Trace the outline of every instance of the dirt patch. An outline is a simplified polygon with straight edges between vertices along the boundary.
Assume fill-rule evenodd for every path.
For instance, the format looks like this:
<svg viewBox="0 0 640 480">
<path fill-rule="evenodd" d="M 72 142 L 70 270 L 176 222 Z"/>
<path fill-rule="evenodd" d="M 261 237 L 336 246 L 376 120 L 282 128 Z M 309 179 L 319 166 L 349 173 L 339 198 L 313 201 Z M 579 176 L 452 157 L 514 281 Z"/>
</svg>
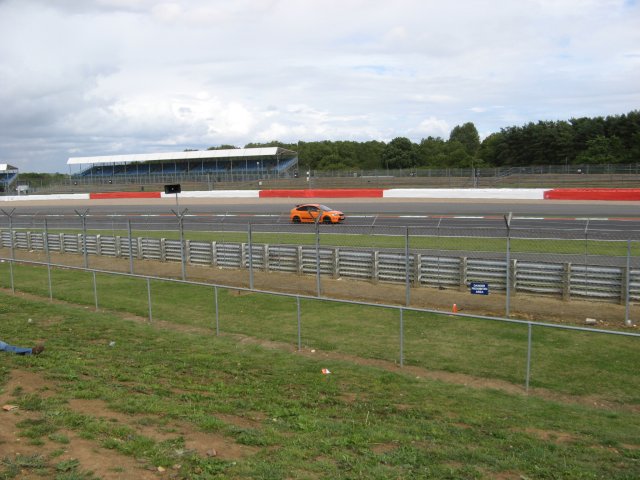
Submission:
<svg viewBox="0 0 640 480">
<path fill-rule="evenodd" d="M 24 410 L 19 407 L 10 411 L 0 411 L 0 444 L 3 458 L 15 458 L 19 456 L 40 455 L 46 458 L 52 458 L 55 451 L 55 464 L 76 459 L 84 471 L 90 471 L 106 480 L 147 479 L 170 478 L 171 468 L 161 473 L 156 467 L 118 453 L 117 451 L 101 447 L 98 443 L 81 437 L 74 432 L 66 430 L 58 432 L 69 440 L 63 444 L 42 436 L 43 445 L 31 445 L 28 439 L 20 436 L 20 428 L 16 425 L 25 420 L 36 420 L 41 415 L 37 412 Z M 257 452 L 259 448 L 238 444 L 224 435 L 198 431 L 192 426 L 178 421 L 167 423 L 141 416 L 129 415 L 114 411 L 103 400 L 70 399 L 67 406 L 75 412 L 95 418 L 101 418 L 112 423 L 129 427 L 138 434 L 152 439 L 157 442 L 180 437 L 185 441 L 182 455 L 192 451 L 202 457 L 214 456 L 223 460 L 232 461 L 251 456 Z M 22 370 L 13 370 L 10 378 L 0 392 L 0 404 L 16 405 L 15 394 L 55 395 L 56 384 L 46 380 L 36 373 Z M 242 428 L 260 428 L 260 419 L 246 419 L 231 415 L 216 416 L 224 422 Z"/>
<path fill-rule="evenodd" d="M 104 480 L 135 479 L 148 480 L 161 478 L 133 459 L 119 454 L 112 450 L 102 448 L 96 443 L 79 437 L 72 432 L 62 432 L 70 441 L 64 445 L 43 437 L 44 445 L 31 445 L 28 439 L 20 436 L 20 428 L 16 425 L 27 419 L 33 420 L 39 418 L 39 412 L 25 411 L 19 408 L 8 412 L 0 410 L 0 444 L 3 458 L 7 457 L 12 458 L 20 456 L 40 455 L 45 458 L 50 457 L 56 452 L 63 450 L 62 454 L 55 456 L 55 463 L 73 460 L 77 460 L 83 470 L 93 472 Z M 13 370 L 9 381 L 4 385 L 0 394 L 0 403 L 3 405 L 8 403 L 15 404 L 15 398 L 12 393 L 18 389 L 24 394 L 32 394 L 55 391 L 55 384 L 45 380 L 37 374 L 22 370 Z"/>
</svg>

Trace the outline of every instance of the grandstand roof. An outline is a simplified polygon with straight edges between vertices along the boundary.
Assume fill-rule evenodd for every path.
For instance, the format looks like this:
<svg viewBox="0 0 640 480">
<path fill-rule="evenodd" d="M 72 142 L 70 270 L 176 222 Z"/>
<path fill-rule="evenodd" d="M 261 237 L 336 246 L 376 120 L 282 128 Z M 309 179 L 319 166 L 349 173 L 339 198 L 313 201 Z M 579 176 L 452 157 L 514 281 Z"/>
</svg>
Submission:
<svg viewBox="0 0 640 480">
<path fill-rule="evenodd" d="M 290 154 L 296 152 L 278 147 L 264 147 L 262 148 L 228 149 L 220 150 L 187 151 L 164 153 L 137 154 L 104 156 L 82 157 L 72 157 L 67 160 L 67 165 L 90 164 L 119 163 L 144 162 L 159 161 L 222 158 L 241 158 L 254 157 L 275 156 L 281 154 Z"/>
<path fill-rule="evenodd" d="M 12 166 L 8 164 L 0 164 L 0 172 L 13 171 L 18 171 L 18 168 Z"/>
</svg>

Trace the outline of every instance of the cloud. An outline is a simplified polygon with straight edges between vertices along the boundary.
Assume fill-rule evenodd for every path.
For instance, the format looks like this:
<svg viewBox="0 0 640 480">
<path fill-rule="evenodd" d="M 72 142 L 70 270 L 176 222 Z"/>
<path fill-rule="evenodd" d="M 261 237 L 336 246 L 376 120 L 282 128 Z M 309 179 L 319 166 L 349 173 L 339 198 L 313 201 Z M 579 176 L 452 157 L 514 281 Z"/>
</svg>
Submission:
<svg viewBox="0 0 640 480">
<path fill-rule="evenodd" d="M 627 113 L 640 107 L 640 28 L 640 5 L 630 0 L 536 0 L 480 2 L 469 0 L 448 3 L 418 0 L 326 0 L 322 2 L 300 2 L 292 0 L 200 0 L 178 1 L 140 0 L 4 0 L 0 6 L 0 161 L 17 165 L 22 171 L 65 171 L 68 156 L 145 152 L 275 140 L 388 140 L 404 135 L 417 141 L 429 135 L 447 138 L 452 127 L 471 121 L 486 135 L 506 126 L 540 120 Z"/>
</svg>

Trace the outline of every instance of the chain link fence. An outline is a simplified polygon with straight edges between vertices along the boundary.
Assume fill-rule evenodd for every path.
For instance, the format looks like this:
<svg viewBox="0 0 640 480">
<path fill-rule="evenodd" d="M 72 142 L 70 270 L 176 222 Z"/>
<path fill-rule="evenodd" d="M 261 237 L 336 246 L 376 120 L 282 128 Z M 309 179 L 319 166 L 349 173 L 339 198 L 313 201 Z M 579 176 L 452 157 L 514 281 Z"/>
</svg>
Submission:
<svg viewBox="0 0 640 480">
<path fill-rule="evenodd" d="M 439 297 L 459 299 L 456 304 L 474 303 L 481 311 L 483 303 L 503 304 L 500 311 L 508 318 L 514 314 L 513 303 L 523 298 L 529 303 L 551 298 L 567 304 L 586 301 L 610 305 L 611 314 L 628 326 L 638 323 L 640 299 L 640 241 L 637 230 L 615 231 L 591 228 L 587 219 L 583 228 L 547 228 L 519 227 L 517 222 L 507 218 L 488 227 L 457 227 L 440 219 L 431 226 L 340 225 L 272 223 L 241 224 L 232 216 L 190 214 L 177 208 L 170 213 L 138 217 L 133 221 L 125 217 L 90 215 L 83 211 L 44 217 L 18 216 L 6 211 L 0 231 L 0 247 L 9 251 L 11 259 L 40 259 L 73 266 L 104 268 L 121 272 L 154 274 L 183 279 L 200 279 L 252 289 L 281 291 L 332 298 L 354 298 L 410 306 Z"/>
</svg>

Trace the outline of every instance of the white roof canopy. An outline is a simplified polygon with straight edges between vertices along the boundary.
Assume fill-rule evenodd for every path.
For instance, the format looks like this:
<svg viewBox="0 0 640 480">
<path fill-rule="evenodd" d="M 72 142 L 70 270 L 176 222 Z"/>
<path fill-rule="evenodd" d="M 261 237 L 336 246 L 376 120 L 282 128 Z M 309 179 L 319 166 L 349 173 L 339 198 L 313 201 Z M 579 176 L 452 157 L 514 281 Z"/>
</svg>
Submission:
<svg viewBox="0 0 640 480">
<path fill-rule="evenodd" d="M 17 168 L 12 166 L 8 164 L 0 164 L 0 172 L 17 172 L 18 170 Z"/>
<path fill-rule="evenodd" d="M 293 154 L 293 151 L 277 147 L 265 147 L 261 148 L 232 149 L 216 150 L 190 151 L 163 153 L 135 154 L 106 156 L 80 157 L 72 157 L 68 159 L 67 165 L 92 164 L 121 163 L 162 161 L 181 160 L 205 159 L 228 158 L 243 158 L 254 157 L 275 156 L 281 154 Z"/>
</svg>

